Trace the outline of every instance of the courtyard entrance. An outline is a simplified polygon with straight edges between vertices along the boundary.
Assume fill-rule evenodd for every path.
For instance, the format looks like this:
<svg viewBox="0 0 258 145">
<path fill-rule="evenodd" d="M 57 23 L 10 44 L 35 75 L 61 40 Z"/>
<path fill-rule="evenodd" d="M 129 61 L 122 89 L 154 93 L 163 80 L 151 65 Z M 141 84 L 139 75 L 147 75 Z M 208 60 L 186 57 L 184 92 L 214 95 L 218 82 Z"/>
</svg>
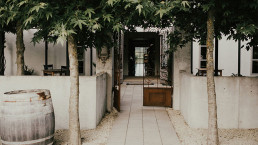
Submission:
<svg viewBox="0 0 258 145">
<path fill-rule="evenodd" d="M 129 85 L 133 82 L 137 82 L 137 79 L 133 78 L 134 79 L 125 79 L 123 84 L 121 86 L 121 104 L 120 111 L 112 129 L 111 134 L 108 140 L 108 145 L 172 145 L 170 144 L 176 145 L 180 145 L 180 142 L 172 125 L 168 115 L 165 107 L 161 107 L 143 106 L 142 102 L 143 102 L 143 85 Z"/>
<path fill-rule="evenodd" d="M 169 60 L 168 46 L 166 42 L 166 37 L 167 33 L 155 32 L 128 32 L 119 38 L 124 38 L 120 46 L 117 52 L 122 52 L 116 56 L 121 56 L 123 62 L 121 63 L 123 70 L 116 67 L 115 68 L 124 74 L 118 73 L 126 78 L 130 78 L 135 77 L 135 79 L 141 81 L 132 82 L 128 82 L 132 85 L 136 84 L 138 85 L 142 85 L 142 92 L 141 92 L 143 99 L 142 104 L 145 106 L 155 106 L 172 107 L 172 82 L 171 78 L 172 74 L 172 63 L 169 64 L 168 61 L 172 61 L 172 59 Z M 118 104 L 116 98 L 120 98 L 119 94 L 115 94 L 115 100 L 114 102 L 117 109 L 119 110 L 116 104 Z M 115 79 L 122 79 L 119 77 L 115 77 Z M 117 62 L 115 59 L 118 65 L 121 61 Z"/>
</svg>

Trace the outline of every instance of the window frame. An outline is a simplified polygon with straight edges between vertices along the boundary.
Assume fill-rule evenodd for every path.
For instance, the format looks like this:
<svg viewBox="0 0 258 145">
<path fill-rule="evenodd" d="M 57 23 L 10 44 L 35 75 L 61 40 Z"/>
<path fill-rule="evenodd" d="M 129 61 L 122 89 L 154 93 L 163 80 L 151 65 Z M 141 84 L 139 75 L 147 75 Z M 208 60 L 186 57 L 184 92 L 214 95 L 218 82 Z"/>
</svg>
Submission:
<svg viewBox="0 0 258 145">
<path fill-rule="evenodd" d="M 200 45 L 199 50 L 199 68 L 202 68 L 201 66 L 201 62 L 204 61 L 206 61 L 206 63 L 205 67 L 202 67 L 204 68 L 208 68 L 206 67 L 207 63 L 207 58 L 206 59 L 202 59 L 202 58 L 201 55 L 202 57 L 201 53 L 203 51 L 201 51 L 203 46 L 204 47 L 206 48 L 206 53 L 207 53 L 207 45 Z M 205 54 L 205 55 L 206 55 L 206 54 Z"/>
<path fill-rule="evenodd" d="M 258 59 L 254 59 L 253 56 L 254 58 L 254 50 L 253 49 L 255 48 L 252 48 L 251 51 L 251 68 L 250 66 L 251 70 L 251 75 L 256 75 L 254 76 L 258 75 L 258 73 L 254 73 L 253 70 L 253 63 L 254 61 L 258 62 Z M 257 49 L 258 49 L 258 48 L 257 47 Z"/>
<path fill-rule="evenodd" d="M 79 48 L 80 49 L 83 49 L 81 50 L 83 54 L 82 55 L 81 57 L 83 58 L 79 58 L 79 54 L 78 55 L 78 69 L 79 75 L 85 75 L 85 51 L 82 47 L 81 45 L 77 45 L 77 53 L 79 53 Z M 79 62 L 82 62 L 82 67 L 81 65 L 83 72 L 80 72 L 79 66 L 80 68 L 80 63 Z"/>
</svg>

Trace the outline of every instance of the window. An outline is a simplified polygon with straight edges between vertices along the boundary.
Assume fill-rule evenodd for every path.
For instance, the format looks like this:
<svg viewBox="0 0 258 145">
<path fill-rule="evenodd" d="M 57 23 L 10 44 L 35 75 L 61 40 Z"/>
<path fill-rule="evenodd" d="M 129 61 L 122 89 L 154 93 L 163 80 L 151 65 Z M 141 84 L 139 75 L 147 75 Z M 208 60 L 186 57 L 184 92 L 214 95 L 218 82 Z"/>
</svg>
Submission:
<svg viewBox="0 0 258 145">
<path fill-rule="evenodd" d="M 80 46 L 77 46 L 78 60 L 78 64 L 79 74 L 84 74 L 84 48 L 83 47 L 79 45 Z"/>
<path fill-rule="evenodd" d="M 254 47 L 253 50 L 253 52 L 252 55 L 253 53 L 252 58 L 252 73 L 258 73 L 258 47 Z"/>
<path fill-rule="evenodd" d="M 148 47 L 135 47 L 135 76 L 143 76 L 144 68 L 144 54 L 148 53 L 147 52 Z"/>
<path fill-rule="evenodd" d="M 206 68 L 206 64 L 207 62 L 206 58 L 207 46 L 205 45 L 201 45 L 200 48 L 200 68 Z"/>
</svg>

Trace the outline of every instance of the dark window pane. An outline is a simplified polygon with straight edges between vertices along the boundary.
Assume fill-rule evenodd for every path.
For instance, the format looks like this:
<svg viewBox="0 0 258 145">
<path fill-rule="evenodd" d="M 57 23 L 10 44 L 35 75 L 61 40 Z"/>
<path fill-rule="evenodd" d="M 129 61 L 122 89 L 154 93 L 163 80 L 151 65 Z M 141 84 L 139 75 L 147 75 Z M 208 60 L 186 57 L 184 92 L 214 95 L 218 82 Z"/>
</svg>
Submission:
<svg viewBox="0 0 258 145">
<path fill-rule="evenodd" d="M 206 47 L 201 47 L 201 59 L 206 59 L 206 51 L 207 51 Z"/>
<path fill-rule="evenodd" d="M 206 61 L 201 61 L 200 64 L 201 69 L 202 68 L 206 68 Z"/>
<path fill-rule="evenodd" d="M 84 50 L 82 46 L 77 46 L 77 48 L 78 60 L 82 60 L 84 56 Z"/>
<path fill-rule="evenodd" d="M 253 50 L 253 59 L 258 59 L 258 47 L 254 47 Z"/>
<path fill-rule="evenodd" d="M 258 73 L 258 61 L 253 61 L 252 68 L 252 73 Z"/>
<path fill-rule="evenodd" d="M 79 73 L 84 73 L 84 72 L 83 69 L 84 71 L 83 61 L 78 61 L 78 65 Z"/>
</svg>

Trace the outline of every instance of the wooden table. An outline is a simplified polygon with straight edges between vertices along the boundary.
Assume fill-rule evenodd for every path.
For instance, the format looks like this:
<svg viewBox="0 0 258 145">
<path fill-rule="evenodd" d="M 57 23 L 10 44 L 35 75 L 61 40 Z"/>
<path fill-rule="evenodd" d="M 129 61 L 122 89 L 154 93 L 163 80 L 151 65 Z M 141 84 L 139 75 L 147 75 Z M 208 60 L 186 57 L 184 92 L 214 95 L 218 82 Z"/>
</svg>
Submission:
<svg viewBox="0 0 258 145">
<path fill-rule="evenodd" d="M 207 68 L 195 68 L 198 69 L 198 74 L 197 72 L 198 76 L 205 76 L 203 75 L 207 73 Z M 224 69 L 218 69 L 219 75 L 222 76 L 222 70 Z M 214 69 L 214 71 L 215 71 L 215 70 Z"/>
<path fill-rule="evenodd" d="M 43 70 L 43 72 L 44 76 L 49 75 L 55 76 L 53 75 L 60 73 L 58 74 L 63 75 L 61 74 L 66 72 L 64 71 L 63 71 L 60 69 L 46 69 L 48 70 Z"/>
</svg>

